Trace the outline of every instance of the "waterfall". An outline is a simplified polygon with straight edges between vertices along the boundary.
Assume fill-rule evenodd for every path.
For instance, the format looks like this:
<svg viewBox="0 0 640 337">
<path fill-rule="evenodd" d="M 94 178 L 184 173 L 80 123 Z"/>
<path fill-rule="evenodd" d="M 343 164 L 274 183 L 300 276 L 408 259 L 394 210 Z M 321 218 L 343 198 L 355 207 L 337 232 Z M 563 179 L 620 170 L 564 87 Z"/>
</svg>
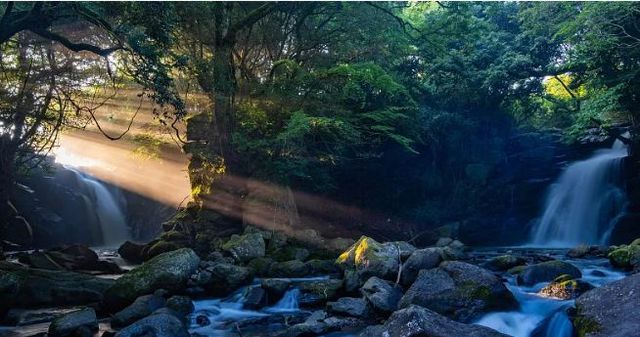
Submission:
<svg viewBox="0 0 640 337">
<path fill-rule="evenodd" d="M 129 231 L 124 214 L 120 208 L 114 196 L 103 184 L 92 178 L 87 177 L 83 177 L 87 184 L 92 186 L 96 200 L 95 209 L 100 225 L 104 245 L 112 246 L 121 244 L 129 238 Z"/>
<path fill-rule="evenodd" d="M 282 299 L 273 306 L 265 310 L 271 312 L 279 313 L 286 312 L 294 312 L 299 310 L 299 305 L 300 289 L 294 288 L 289 290 L 284 294 Z"/>
<path fill-rule="evenodd" d="M 101 244 L 107 246 L 116 246 L 129 239 L 130 233 L 123 210 L 118 202 L 115 194 L 111 191 L 101 182 L 95 178 L 84 174 L 71 168 L 66 168 L 76 174 L 78 184 L 85 185 L 80 189 L 88 194 L 89 203 L 88 211 L 93 211 L 96 224 L 99 229 L 102 239 Z"/>
<path fill-rule="evenodd" d="M 534 246 L 555 247 L 571 247 L 580 244 L 607 244 L 608 234 L 615 218 L 622 213 L 626 202 L 625 192 L 619 187 L 622 159 L 628 155 L 627 147 L 617 139 L 611 148 L 597 151 L 588 159 L 576 162 L 566 168 L 557 181 L 550 188 L 542 217 L 533 231 L 532 242 Z"/>
</svg>

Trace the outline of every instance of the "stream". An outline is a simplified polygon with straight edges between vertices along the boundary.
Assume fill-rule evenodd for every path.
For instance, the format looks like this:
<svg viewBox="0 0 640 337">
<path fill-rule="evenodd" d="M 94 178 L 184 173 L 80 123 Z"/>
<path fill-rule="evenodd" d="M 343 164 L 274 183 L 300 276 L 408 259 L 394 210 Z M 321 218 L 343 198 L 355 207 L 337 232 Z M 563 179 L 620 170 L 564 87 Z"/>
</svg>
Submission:
<svg viewBox="0 0 640 337">
<path fill-rule="evenodd" d="M 507 275 L 505 285 L 514 295 L 520 306 L 518 311 L 494 312 L 485 315 L 474 323 L 489 327 L 506 334 L 516 337 L 571 337 L 573 333 L 573 328 L 566 311 L 574 305 L 574 300 L 563 300 L 545 297 L 536 294 L 550 282 L 542 282 L 530 287 L 517 285 L 515 276 Z M 624 278 L 627 274 L 612 269 L 607 259 L 603 258 L 579 259 L 566 258 L 566 250 L 556 249 L 558 250 L 543 250 L 549 256 L 570 263 L 580 269 L 582 275 L 582 279 L 596 287 Z M 492 255 L 491 251 L 486 255 Z"/>
<path fill-rule="evenodd" d="M 293 284 L 280 301 L 273 305 L 259 310 L 244 309 L 243 305 L 249 288 L 259 286 L 261 280 L 256 280 L 253 285 L 241 289 L 226 298 L 198 300 L 194 302 L 195 310 L 190 319 L 190 332 L 203 336 L 263 336 L 283 329 L 286 324 L 301 321 L 312 312 L 300 308 L 299 303 L 300 292 L 295 286 L 296 282 L 312 281 L 319 278 L 289 279 Z M 537 294 L 548 282 L 540 283 L 530 287 L 518 286 L 514 275 L 505 274 L 505 285 L 514 295 L 521 307 L 517 311 L 494 312 L 483 315 L 474 323 L 492 328 L 508 335 L 516 337 L 572 337 L 573 328 L 566 311 L 574 305 L 574 300 L 562 300 L 544 297 Z M 524 254 L 528 253 L 543 254 L 552 258 L 568 262 L 579 268 L 583 275 L 582 279 L 596 287 L 624 278 L 627 274 L 612 269 L 607 259 L 601 258 L 571 259 L 566 257 L 567 249 L 541 249 L 509 248 L 516 256 L 520 250 Z M 471 253 L 481 260 L 504 254 L 505 249 L 490 249 Z M 348 333 L 332 334 L 324 336 L 356 336 L 358 331 Z M 208 321 L 206 327 L 201 324 L 205 316 Z"/>
</svg>

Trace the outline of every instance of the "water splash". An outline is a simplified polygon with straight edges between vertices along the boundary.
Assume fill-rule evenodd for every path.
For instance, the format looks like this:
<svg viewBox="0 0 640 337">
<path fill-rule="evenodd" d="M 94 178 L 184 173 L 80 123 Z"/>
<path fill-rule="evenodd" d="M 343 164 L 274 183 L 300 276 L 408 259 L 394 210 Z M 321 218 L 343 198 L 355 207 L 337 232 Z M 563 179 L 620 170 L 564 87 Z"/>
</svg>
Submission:
<svg viewBox="0 0 640 337">
<path fill-rule="evenodd" d="M 275 313 L 294 312 L 299 310 L 299 306 L 300 290 L 296 288 L 288 290 L 284 295 L 282 299 L 275 304 L 275 305 L 271 307 L 266 309 L 265 311 Z"/>
<path fill-rule="evenodd" d="M 532 238 L 533 246 L 546 247 L 571 247 L 581 244 L 605 244 L 614 219 L 623 212 L 626 202 L 625 192 L 619 187 L 622 159 L 628 155 L 627 147 L 617 139 L 612 148 L 597 151 L 591 158 L 574 163 L 565 169 L 556 183 L 551 186 L 546 202 L 545 209 L 538 225 L 534 228 Z"/>
</svg>

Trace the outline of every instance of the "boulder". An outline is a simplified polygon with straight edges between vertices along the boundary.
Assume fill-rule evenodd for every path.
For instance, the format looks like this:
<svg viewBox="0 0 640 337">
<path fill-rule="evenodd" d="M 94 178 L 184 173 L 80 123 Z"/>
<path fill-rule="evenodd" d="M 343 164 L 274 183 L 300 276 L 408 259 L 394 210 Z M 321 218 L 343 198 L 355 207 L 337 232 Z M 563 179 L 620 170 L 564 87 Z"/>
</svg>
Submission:
<svg viewBox="0 0 640 337">
<path fill-rule="evenodd" d="M 473 324 L 464 324 L 449 319 L 430 310 L 419 306 L 412 305 L 404 309 L 394 312 L 388 320 L 381 326 L 377 326 L 367 329 L 360 334 L 359 337 L 415 337 L 419 336 L 432 337 L 450 337 L 454 336 L 475 337 L 508 337 L 508 336 L 486 327 Z"/>
<path fill-rule="evenodd" d="M 582 277 L 582 275 L 579 269 L 571 264 L 563 261 L 552 260 L 525 267 L 517 276 L 517 281 L 519 285 L 532 286 L 538 283 L 552 281 L 558 277 L 565 274 L 570 275 L 572 279 L 578 279 Z"/>
<path fill-rule="evenodd" d="M 208 262 L 203 262 L 203 268 L 199 269 L 192 277 L 190 283 L 203 288 L 208 292 L 214 295 L 219 296 L 224 295 L 240 287 L 251 283 L 254 276 L 252 269 L 231 264 L 219 262 Z"/>
<path fill-rule="evenodd" d="M 173 315 L 164 312 L 148 316 L 130 325 L 116 333 L 114 337 L 190 337 L 189 333 L 182 321 Z"/>
<path fill-rule="evenodd" d="M 185 296 L 181 296 L 177 295 L 169 298 L 166 302 L 166 307 L 174 311 L 183 316 L 189 315 L 193 312 L 195 308 L 191 298 Z"/>
<path fill-rule="evenodd" d="M 290 260 L 292 261 L 281 262 L 275 263 L 270 266 L 269 276 L 274 277 L 302 277 L 307 276 L 308 272 L 308 266 L 301 261 L 297 260 Z"/>
<path fill-rule="evenodd" d="M 19 293 L 19 289 L 21 280 L 18 275 L 0 270 L 0 298 L 2 298 L 2 301 L 0 301 L 0 320 L 5 316 L 8 311 L 12 308 L 17 299 Z"/>
<path fill-rule="evenodd" d="M 13 302 L 13 306 L 25 308 L 92 304 L 103 300 L 103 294 L 114 282 L 113 280 L 101 278 L 90 275 L 67 271 L 57 271 L 29 268 L 25 268 L 19 265 L 7 262 L 0 262 L 0 294 L 7 295 L 7 297 L 2 296 L 0 311 L 8 303 Z"/>
<path fill-rule="evenodd" d="M 87 329 L 91 332 L 98 330 L 98 323 L 95 311 L 90 308 L 87 308 L 68 313 L 54 319 L 49 326 L 48 331 L 48 337 L 57 337 L 78 336 L 77 331 L 83 328 Z"/>
<path fill-rule="evenodd" d="M 449 244 L 453 242 L 453 239 L 452 239 L 448 237 L 443 237 L 438 239 L 435 245 L 437 247 L 445 247 L 449 245 Z"/>
<path fill-rule="evenodd" d="M 361 298 L 343 297 L 334 302 L 327 302 L 327 312 L 339 315 L 349 316 L 354 317 L 365 318 L 370 315 L 370 311 L 369 306 L 366 300 Z"/>
<path fill-rule="evenodd" d="M 328 279 L 324 280 L 306 281 L 298 284 L 298 288 L 301 290 L 300 303 L 302 305 L 314 305 L 326 303 L 327 301 L 338 298 L 343 287 L 343 281 L 340 279 Z"/>
<path fill-rule="evenodd" d="M 576 299 L 576 314 L 573 321 L 577 335 L 583 337 L 618 337 L 637 336 L 640 329 L 640 317 L 637 312 L 640 301 L 640 274 L 635 274 L 625 278 L 594 289 L 587 292 Z"/>
<path fill-rule="evenodd" d="M 96 253 L 85 245 L 71 245 L 52 249 L 47 251 L 43 251 L 25 252 L 18 254 L 18 261 L 33 268 L 56 270 L 66 270 L 73 271 L 78 270 L 94 272 L 109 273 L 122 273 L 121 269 L 114 263 L 106 261 L 101 261 Z"/>
<path fill-rule="evenodd" d="M 567 251 L 567 256 L 571 258 L 580 258 L 584 257 L 589 254 L 590 250 L 590 246 L 586 245 L 579 245 Z"/>
<path fill-rule="evenodd" d="M 140 296 L 153 293 L 156 289 L 165 289 L 171 291 L 181 290 L 198 267 L 200 260 L 193 250 L 186 248 L 185 248 L 159 255 L 130 271 L 116 280 L 114 284 L 105 293 L 105 303 L 108 309 L 115 311 L 126 306 Z"/>
<path fill-rule="evenodd" d="M 518 305 L 512 294 L 505 286 L 499 278 L 489 271 L 471 264 L 455 261 L 448 261 L 442 263 L 438 268 L 421 271 L 416 280 L 401 299 L 399 306 L 405 308 L 413 304 L 419 305 L 459 321 L 469 321 L 479 314 L 492 310 L 511 309 Z"/>
<path fill-rule="evenodd" d="M 383 279 L 395 279 L 399 270 L 399 266 L 401 255 L 401 251 L 398 246 L 390 242 L 383 244 L 379 243 L 373 239 L 362 235 L 360 239 L 338 257 L 336 263 L 346 268 L 355 268 L 362 279 L 367 279 L 372 276 L 376 276 Z"/>
<path fill-rule="evenodd" d="M 350 293 L 352 293 L 357 292 L 361 285 L 359 276 L 357 272 L 353 269 L 346 269 L 343 274 L 344 286 L 345 292 Z"/>
<path fill-rule="evenodd" d="M 415 250 L 405 262 L 402 267 L 401 281 L 404 286 L 410 286 L 415 280 L 420 270 L 434 268 L 438 266 L 442 260 L 440 250 L 436 248 L 428 248 L 424 249 Z"/>
<path fill-rule="evenodd" d="M 276 303 L 285 293 L 289 288 L 291 281 L 284 279 L 263 279 L 261 283 L 261 287 L 265 290 L 267 299 L 267 303 Z"/>
<path fill-rule="evenodd" d="M 309 275 L 317 275 L 338 274 L 341 272 L 340 268 L 335 264 L 333 260 L 327 260 L 313 259 L 306 262 L 307 269 Z"/>
<path fill-rule="evenodd" d="M 278 262 L 284 262 L 294 260 L 305 261 L 309 257 L 310 253 L 308 249 L 298 247 L 290 246 L 286 246 L 279 249 L 274 253 L 269 255 L 273 259 Z"/>
<path fill-rule="evenodd" d="M 165 299 L 162 297 L 154 295 L 144 295 L 137 298 L 133 303 L 122 310 L 114 314 L 112 318 L 111 325 L 116 328 L 127 326 L 134 322 L 151 314 L 155 311 L 165 306 Z"/>
<path fill-rule="evenodd" d="M 401 260 L 404 261 L 412 255 L 415 250 L 416 252 L 416 247 L 404 241 L 395 241 L 390 243 L 395 246 L 399 251 Z"/>
<path fill-rule="evenodd" d="M 483 264 L 483 267 L 493 271 L 506 271 L 517 266 L 522 265 L 526 262 L 524 258 L 512 255 L 502 255 L 493 258 Z"/>
<path fill-rule="evenodd" d="M 640 269 L 640 245 L 632 244 L 627 246 L 621 246 L 618 248 L 611 251 L 607 256 L 611 264 L 615 267 L 625 269 L 627 270 Z"/>
<path fill-rule="evenodd" d="M 145 261 L 157 256 L 161 254 L 171 252 L 184 247 L 181 244 L 174 242 L 162 240 L 158 240 L 146 246 L 143 249 L 142 253 Z"/>
<path fill-rule="evenodd" d="M 388 281 L 376 277 L 372 277 L 368 279 L 360 290 L 362 294 L 367 300 L 375 311 L 382 314 L 387 314 L 396 310 L 399 302 L 402 296 L 402 291 L 398 286 Z"/>
<path fill-rule="evenodd" d="M 273 259 L 272 259 L 268 257 L 259 257 L 249 261 L 246 266 L 252 269 L 257 276 L 266 276 L 270 273 L 271 267 L 274 263 Z"/>
<path fill-rule="evenodd" d="M 223 250 L 228 252 L 236 261 L 247 262 L 253 259 L 265 256 L 265 242 L 262 235 L 259 233 L 250 233 L 242 235 L 232 235 L 230 239 L 222 247 Z"/>
<path fill-rule="evenodd" d="M 246 291 L 243 304 L 243 308 L 254 310 L 259 309 L 267 304 L 267 300 L 266 291 L 262 287 L 258 286 L 249 287 Z"/>
<path fill-rule="evenodd" d="M 561 275 L 552 282 L 543 288 L 538 293 L 540 296 L 566 300 L 575 298 L 587 291 L 593 288 L 593 286 L 587 282 L 580 280 L 572 279 L 570 275 Z"/>
<path fill-rule="evenodd" d="M 288 337 L 311 336 L 323 335 L 333 331 L 337 331 L 350 328 L 351 329 L 364 326 L 364 322 L 356 318 L 350 317 L 334 317 L 330 316 L 324 311 L 315 311 L 302 323 L 297 324 L 290 327 L 281 333 L 276 335 L 280 337 Z"/>
<path fill-rule="evenodd" d="M 343 238 L 340 237 L 332 239 L 326 240 L 326 246 L 325 246 L 329 251 L 339 253 L 343 252 L 348 249 L 351 245 L 353 245 L 355 241 L 353 239 L 347 238 Z"/>
</svg>

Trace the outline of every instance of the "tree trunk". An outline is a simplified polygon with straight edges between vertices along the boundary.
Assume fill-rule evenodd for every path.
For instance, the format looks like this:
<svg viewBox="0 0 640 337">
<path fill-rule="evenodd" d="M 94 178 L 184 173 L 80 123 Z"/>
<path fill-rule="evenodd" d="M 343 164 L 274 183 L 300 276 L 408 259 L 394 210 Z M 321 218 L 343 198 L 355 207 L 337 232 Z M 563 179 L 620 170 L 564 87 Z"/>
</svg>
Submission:
<svg viewBox="0 0 640 337">
<path fill-rule="evenodd" d="M 13 145 L 8 135 L 0 136 L 0 239 L 6 237 L 6 231 L 8 228 L 11 218 L 14 216 L 13 211 L 9 205 L 9 202 L 12 196 L 14 181 L 14 177 L 15 153 Z"/>
</svg>

